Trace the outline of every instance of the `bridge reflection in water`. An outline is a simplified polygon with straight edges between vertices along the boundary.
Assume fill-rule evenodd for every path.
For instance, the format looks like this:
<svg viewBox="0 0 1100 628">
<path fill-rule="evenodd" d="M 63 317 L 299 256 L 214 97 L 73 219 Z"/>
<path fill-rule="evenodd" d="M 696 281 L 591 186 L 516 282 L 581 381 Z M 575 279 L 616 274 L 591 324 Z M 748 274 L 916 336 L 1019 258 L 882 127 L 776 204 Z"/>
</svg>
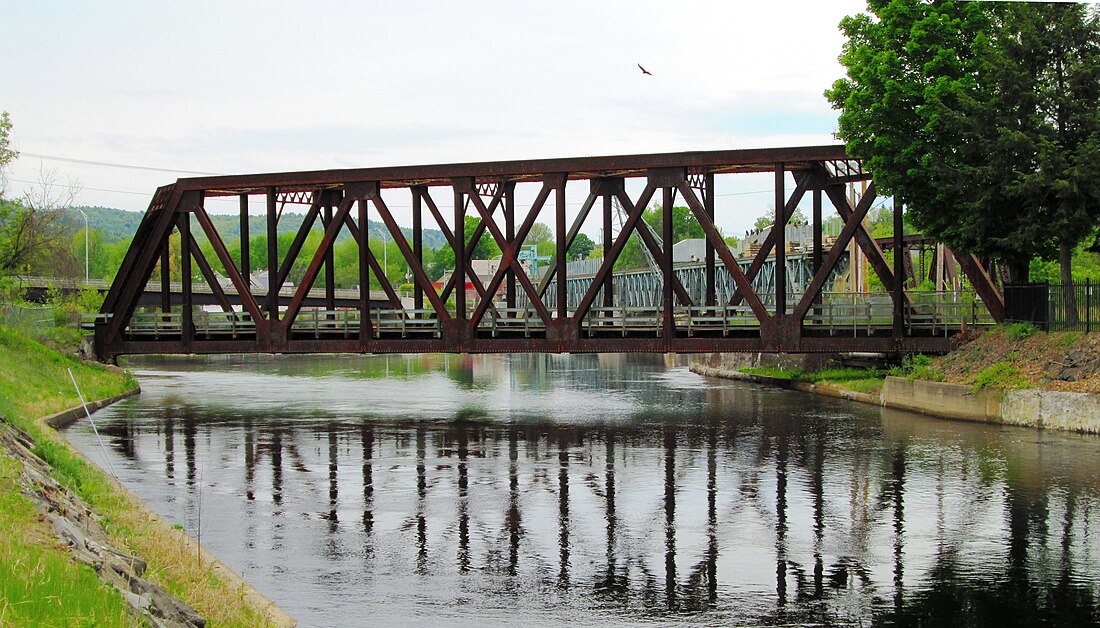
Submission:
<svg viewBox="0 0 1100 628">
<path fill-rule="evenodd" d="M 144 396 L 97 415 L 122 480 L 194 533 L 201 498 L 203 542 L 307 624 L 430 620 L 565 621 L 584 624 L 642 620 L 756 624 L 814 622 L 966 624 L 1093 623 L 1098 619 L 1100 545 L 1095 537 L 1100 486 L 1090 463 L 1100 451 L 1098 439 L 937 421 L 897 412 L 699 378 L 651 360 L 532 356 L 456 358 L 390 358 L 262 362 L 243 375 L 233 362 L 199 365 L 215 371 L 143 378 Z M 247 388 L 284 391 L 261 405 Z M 78 428 L 69 435 L 96 457 L 89 436 Z M 344 397 L 328 396 L 335 386 L 355 388 Z M 400 414 L 401 403 L 416 408 L 418 419 Z M 326 371 L 328 378 L 287 377 L 315 372 Z M 314 390 L 310 403 L 300 399 L 308 385 Z"/>
</svg>

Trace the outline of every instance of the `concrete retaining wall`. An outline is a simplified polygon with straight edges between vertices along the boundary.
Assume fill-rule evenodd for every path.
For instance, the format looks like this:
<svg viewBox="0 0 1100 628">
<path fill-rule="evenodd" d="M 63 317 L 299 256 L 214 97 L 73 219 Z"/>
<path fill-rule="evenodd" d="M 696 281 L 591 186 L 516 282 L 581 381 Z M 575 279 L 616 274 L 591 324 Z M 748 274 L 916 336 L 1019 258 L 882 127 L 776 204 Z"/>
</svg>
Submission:
<svg viewBox="0 0 1100 628">
<path fill-rule="evenodd" d="M 1100 395 L 1082 393 L 1035 390 L 987 390 L 973 391 L 969 386 L 892 377 L 887 377 L 882 392 L 882 405 L 914 411 L 935 416 L 974 421 L 1100 434 Z"/>
<path fill-rule="evenodd" d="M 752 362 L 752 358 L 738 356 L 724 361 L 708 355 L 710 364 L 693 363 L 690 370 L 705 376 L 728 378 L 844 398 L 865 403 L 907 410 L 943 418 L 1100 434 L 1100 395 L 1081 393 L 1034 390 L 1003 391 L 994 389 L 974 391 L 969 386 L 887 376 L 880 396 L 849 391 L 827 384 L 814 384 L 739 372 L 731 363 Z"/>
<path fill-rule="evenodd" d="M 1100 395 L 1068 392 L 1031 390 L 1005 391 L 1001 404 L 1001 415 L 1003 423 L 1100 434 Z"/>
<path fill-rule="evenodd" d="M 974 393 L 969 387 L 955 384 L 909 379 L 897 377 L 886 377 L 882 391 L 882 405 L 949 418 L 986 422 L 1000 422 L 1001 392 L 997 390 L 985 390 Z"/>
</svg>

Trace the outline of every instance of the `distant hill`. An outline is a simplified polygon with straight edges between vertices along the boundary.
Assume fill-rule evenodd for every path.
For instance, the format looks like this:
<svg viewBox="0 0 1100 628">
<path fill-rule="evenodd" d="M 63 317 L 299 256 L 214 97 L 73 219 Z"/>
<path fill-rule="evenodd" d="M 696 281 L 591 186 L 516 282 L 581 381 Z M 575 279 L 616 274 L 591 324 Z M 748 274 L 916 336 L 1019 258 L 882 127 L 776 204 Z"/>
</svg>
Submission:
<svg viewBox="0 0 1100 628">
<path fill-rule="evenodd" d="M 79 206 L 67 210 L 66 221 L 75 228 L 83 228 L 83 218 L 77 210 L 82 210 L 87 214 L 89 226 L 101 232 L 106 242 L 115 242 L 132 238 L 138 227 L 144 213 L 97 206 Z M 240 231 L 239 215 L 210 214 L 211 219 L 219 233 L 226 239 L 239 237 Z M 296 232 L 300 227 L 305 217 L 305 213 L 285 212 L 279 221 L 278 233 Z M 442 232 L 436 229 L 424 229 L 422 238 L 426 248 L 437 249 L 446 244 L 446 239 Z M 249 232 L 251 236 L 266 234 L 266 217 L 258 215 L 249 215 Z M 370 233 L 377 237 L 381 233 L 389 234 L 382 222 L 369 221 Z M 351 236 L 345 229 L 338 239 L 344 239 Z M 411 240 L 411 229 L 406 228 L 402 231 Z M 319 230 L 320 220 L 312 227 Z"/>
<path fill-rule="evenodd" d="M 137 212 L 97 206 L 82 206 L 68 209 L 66 218 L 67 222 L 75 228 L 84 228 L 83 218 L 76 209 L 82 210 L 87 213 L 89 226 L 102 234 L 106 242 L 115 242 L 131 238 L 138 228 L 143 212 Z"/>
</svg>

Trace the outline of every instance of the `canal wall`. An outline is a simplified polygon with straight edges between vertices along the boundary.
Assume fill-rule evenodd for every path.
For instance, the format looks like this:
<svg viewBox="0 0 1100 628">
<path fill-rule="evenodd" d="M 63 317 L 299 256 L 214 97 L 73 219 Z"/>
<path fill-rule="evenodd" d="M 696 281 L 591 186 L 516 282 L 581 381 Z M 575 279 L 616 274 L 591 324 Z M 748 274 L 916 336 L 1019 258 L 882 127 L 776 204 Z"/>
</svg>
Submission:
<svg viewBox="0 0 1100 628">
<path fill-rule="evenodd" d="M 1081 393 L 1031 389 L 1017 390 L 984 389 L 975 391 L 969 386 L 896 377 L 887 377 L 881 393 L 881 402 L 883 406 L 894 407 L 954 419 L 1100 434 L 1100 395 Z"/>
<path fill-rule="evenodd" d="M 786 354 L 764 353 L 711 353 L 695 356 L 691 365 L 710 369 L 715 372 L 736 373 L 741 374 L 738 369 L 748 367 L 768 367 L 784 369 L 799 369 L 805 371 L 816 371 L 824 368 L 835 358 L 835 354 Z M 722 377 L 734 377 L 731 375 L 714 375 Z"/>
<path fill-rule="evenodd" d="M 826 383 L 812 383 L 740 372 L 736 366 L 781 366 L 753 361 L 752 356 L 716 356 L 712 354 L 690 366 L 691 370 L 701 375 L 745 381 L 911 411 L 940 418 L 1100 434 L 1100 395 L 1093 394 L 1031 389 L 1021 390 L 975 389 L 971 386 L 887 376 L 880 394 L 860 393 Z"/>
</svg>

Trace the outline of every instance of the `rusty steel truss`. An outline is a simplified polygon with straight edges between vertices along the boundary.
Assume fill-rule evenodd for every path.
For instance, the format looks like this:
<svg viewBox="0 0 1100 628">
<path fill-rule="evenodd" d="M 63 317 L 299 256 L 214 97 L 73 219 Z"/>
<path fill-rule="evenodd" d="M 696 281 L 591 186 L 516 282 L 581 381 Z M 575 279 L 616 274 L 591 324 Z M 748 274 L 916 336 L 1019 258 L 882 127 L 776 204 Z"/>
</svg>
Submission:
<svg viewBox="0 0 1100 628">
<path fill-rule="evenodd" d="M 95 349 L 102 360 L 135 353 L 352 352 L 356 353 L 643 352 L 725 352 L 942 351 L 949 348 L 951 327 L 925 329 L 912 325 L 914 305 L 905 289 L 903 255 L 889 263 L 879 243 L 867 232 L 864 220 L 877 196 L 870 174 L 839 145 L 297 172 L 180 179 L 157 190 L 106 298 L 95 331 Z M 715 224 L 715 176 L 743 173 L 773 173 L 775 224 L 786 225 L 805 196 L 811 194 L 816 237 L 812 248 L 814 279 L 805 293 L 789 298 L 783 273 L 774 278 L 774 294 L 763 300 L 751 283 L 771 255 L 782 269 L 787 248 L 783 229 L 773 229 L 746 271 L 736 262 Z M 841 335 L 820 316 L 822 286 L 854 241 L 893 300 L 886 322 Z M 636 324 L 614 301 L 614 265 L 632 236 L 641 239 L 662 275 L 661 306 L 648 323 Z M 706 288 L 703 303 L 694 303 L 673 272 L 671 207 L 686 204 L 706 235 Z M 546 283 L 567 280 L 567 251 L 595 208 L 602 208 L 603 262 L 580 302 L 570 307 L 563 289 L 546 298 Z M 382 221 L 411 275 L 413 307 L 406 307 L 368 246 L 368 217 Z M 333 244 L 344 230 L 358 243 L 358 297 L 350 308 L 338 308 L 334 287 Z M 543 212 L 549 213 L 557 245 L 548 275 L 530 277 L 519 260 L 520 247 Z M 250 282 L 248 207 L 261 199 L 266 209 L 266 267 L 271 289 L 257 292 Z M 422 237 L 425 213 L 444 235 L 454 254 L 454 271 L 440 289 L 426 273 Z M 235 259 L 207 213 L 206 202 L 219 196 L 238 200 L 241 219 L 240 255 Z M 958 255 L 960 266 L 994 321 L 1003 318 L 1003 299 L 982 264 L 971 256 Z M 197 324 L 191 264 L 197 265 L 225 314 L 218 329 Z M 488 237 L 503 253 L 492 279 L 483 282 L 471 269 L 471 256 L 480 239 Z M 307 207 L 306 217 L 287 251 L 279 252 L 276 228 L 287 203 Z M 138 326 L 143 293 L 158 271 L 164 301 L 150 312 L 172 323 Z M 830 249 L 823 245 L 820 226 L 825 199 L 845 222 Z M 402 193 L 411 207 L 411 238 L 407 238 L 382 194 Z M 588 194 L 571 226 L 566 220 L 566 189 L 568 182 L 588 182 Z M 233 286 L 223 290 L 196 239 L 196 223 Z M 714 277 L 720 264 L 732 276 L 738 290 L 727 304 L 717 301 Z M 304 254 L 310 263 L 290 297 L 278 298 L 293 264 Z M 660 232 L 654 234 L 641 215 L 653 203 L 663 208 Z M 169 287 L 171 267 L 180 269 L 182 284 L 173 307 Z M 895 250 L 902 250 L 901 208 L 894 205 Z M 318 220 L 323 233 L 318 244 L 306 250 L 307 239 Z M 324 277 L 323 314 L 316 312 L 317 292 L 310 290 Z M 866 184 L 859 202 L 849 200 L 848 184 Z M 613 204 L 626 212 L 620 229 L 612 229 Z M 435 198 L 450 194 L 454 211 L 442 211 Z M 472 234 L 465 233 L 468 214 L 478 219 Z M 169 244 L 172 233 L 179 233 L 178 252 Z"/>
</svg>

